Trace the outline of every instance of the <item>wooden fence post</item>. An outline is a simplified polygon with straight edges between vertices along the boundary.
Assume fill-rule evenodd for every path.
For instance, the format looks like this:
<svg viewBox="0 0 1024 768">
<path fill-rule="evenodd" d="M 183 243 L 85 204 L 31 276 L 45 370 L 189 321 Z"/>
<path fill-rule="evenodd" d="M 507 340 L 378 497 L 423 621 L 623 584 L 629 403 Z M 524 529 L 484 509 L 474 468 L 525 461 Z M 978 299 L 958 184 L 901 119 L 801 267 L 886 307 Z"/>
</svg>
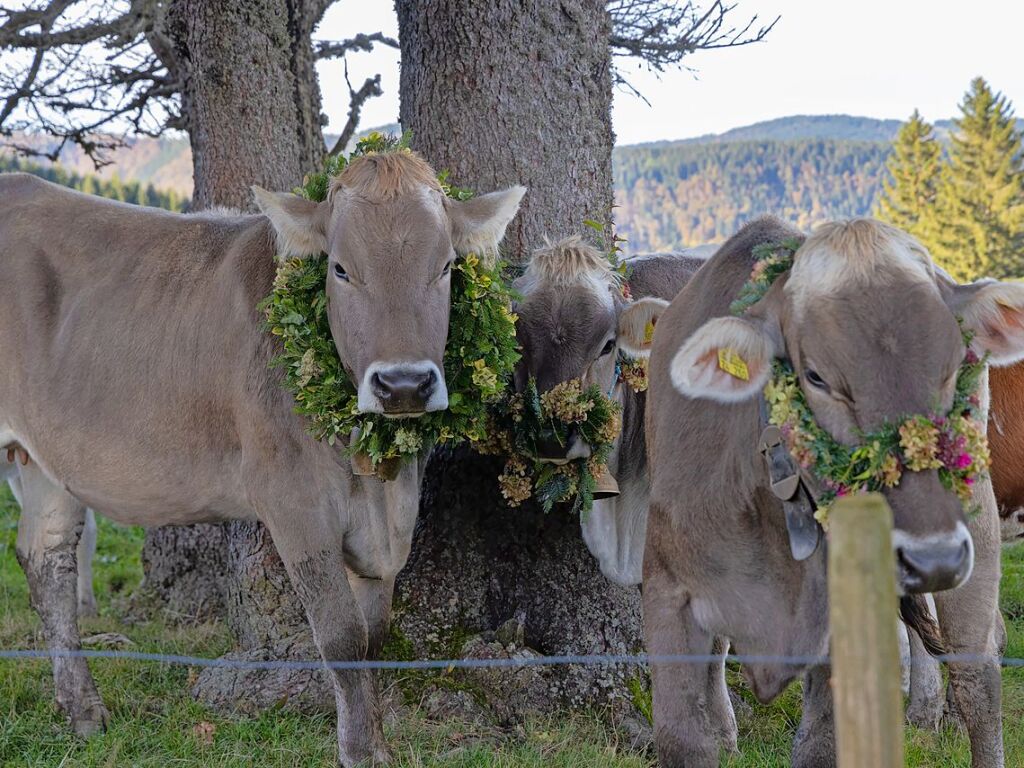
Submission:
<svg viewBox="0 0 1024 768">
<path fill-rule="evenodd" d="M 895 583 L 896 568 L 891 539 L 893 526 L 891 510 L 881 495 L 872 493 L 838 499 L 829 514 L 829 572 L 831 655 L 838 768 L 904 768 L 903 709 L 897 629 L 898 610 Z"/>
</svg>

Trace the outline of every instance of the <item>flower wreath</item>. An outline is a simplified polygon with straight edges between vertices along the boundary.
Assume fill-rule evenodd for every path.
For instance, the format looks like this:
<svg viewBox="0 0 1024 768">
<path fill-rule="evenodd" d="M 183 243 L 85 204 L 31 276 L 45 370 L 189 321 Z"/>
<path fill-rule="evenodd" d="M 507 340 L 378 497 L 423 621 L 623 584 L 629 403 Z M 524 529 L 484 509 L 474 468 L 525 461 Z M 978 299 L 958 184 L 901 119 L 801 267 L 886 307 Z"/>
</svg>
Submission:
<svg viewBox="0 0 1024 768">
<path fill-rule="evenodd" d="M 475 445 L 480 453 L 507 456 L 507 461 L 498 479 L 501 493 L 510 507 L 516 507 L 531 497 L 536 497 L 545 512 L 550 512 L 555 504 L 570 503 L 572 514 L 585 514 L 591 509 L 599 481 L 607 474 L 607 463 L 614 443 L 621 431 L 621 406 L 595 384 L 585 388 L 580 379 L 563 382 L 542 395 L 538 393 L 535 380 L 530 379 L 524 393 L 509 393 L 491 409 L 487 439 Z M 590 457 L 575 459 L 559 465 L 534 459 L 540 439 L 553 438 L 561 445 L 567 445 L 571 429 L 591 447 Z M 636 392 L 646 391 L 648 384 L 647 359 L 629 357 L 620 351 L 616 360 L 614 383 L 628 386 Z M 608 257 L 616 271 L 622 275 L 620 291 L 624 300 L 630 300 L 627 265 L 618 259 L 620 238 L 612 234 Z M 588 220 L 583 223 L 604 237 L 605 231 L 601 224 Z"/>
<path fill-rule="evenodd" d="M 500 396 L 518 358 L 510 292 L 502 279 L 500 265 L 488 267 L 473 254 L 458 259 L 452 267 L 449 333 L 444 354 L 444 371 L 449 393 L 449 408 L 413 419 L 395 419 L 359 411 L 357 389 L 342 366 L 329 328 L 326 291 L 327 257 L 323 254 L 303 259 L 289 259 L 279 266 L 272 292 L 259 306 L 265 312 L 267 329 L 283 341 L 283 352 L 270 364 L 284 369 L 284 386 L 295 395 L 295 411 L 309 418 L 311 435 L 332 445 L 340 439 L 351 455 L 363 454 L 381 478 L 391 475 L 397 461 L 404 460 L 439 442 L 483 439 L 489 405 Z M 359 142 L 350 157 L 329 157 L 322 172 L 310 174 L 296 193 L 316 202 L 326 199 L 330 178 L 340 173 L 353 157 L 372 153 L 408 151 L 409 134 L 397 139 L 374 132 Z M 444 172 L 438 178 L 446 195 L 462 201 L 473 193 L 450 185 Z"/>
<path fill-rule="evenodd" d="M 821 482 L 816 519 L 827 529 L 827 512 L 835 498 L 855 493 L 880 490 L 898 485 L 904 472 L 937 469 L 942 483 L 968 506 L 977 477 L 989 468 L 989 452 L 976 389 L 987 362 L 970 349 L 972 334 L 960 326 L 967 352 L 958 372 L 952 406 L 946 415 L 911 415 L 896 423 L 887 423 L 874 432 L 861 433 L 858 446 L 840 444 L 816 422 L 791 364 L 782 360 L 773 360 L 773 373 L 763 391 L 769 407 L 769 422 L 780 427 L 790 452 L 802 468 L 811 471 Z M 750 278 L 731 307 L 734 314 L 741 314 L 763 297 L 776 279 L 790 269 L 800 241 L 787 239 L 781 243 L 763 244 L 753 250 L 755 264 Z"/>
</svg>

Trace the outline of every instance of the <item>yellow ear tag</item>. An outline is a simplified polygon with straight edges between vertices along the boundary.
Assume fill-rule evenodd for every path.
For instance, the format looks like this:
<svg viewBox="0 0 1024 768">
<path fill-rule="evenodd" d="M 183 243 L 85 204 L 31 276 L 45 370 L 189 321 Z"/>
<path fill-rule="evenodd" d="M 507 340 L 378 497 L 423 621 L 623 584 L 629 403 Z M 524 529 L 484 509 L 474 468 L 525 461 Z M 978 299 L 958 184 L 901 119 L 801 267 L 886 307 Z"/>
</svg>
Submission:
<svg viewBox="0 0 1024 768">
<path fill-rule="evenodd" d="M 648 321 L 645 326 L 643 344 L 646 346 L 652 343 L 655 326 L 653 321 Z"/>
<path fill-rule="evenodd" d="M 747 364 L 734 350 L 727 348 L 720 348 L 718 351 L 718 364 L 720 369 L 741 380 L 748 381 L 750 377 Z"/>
</svg>

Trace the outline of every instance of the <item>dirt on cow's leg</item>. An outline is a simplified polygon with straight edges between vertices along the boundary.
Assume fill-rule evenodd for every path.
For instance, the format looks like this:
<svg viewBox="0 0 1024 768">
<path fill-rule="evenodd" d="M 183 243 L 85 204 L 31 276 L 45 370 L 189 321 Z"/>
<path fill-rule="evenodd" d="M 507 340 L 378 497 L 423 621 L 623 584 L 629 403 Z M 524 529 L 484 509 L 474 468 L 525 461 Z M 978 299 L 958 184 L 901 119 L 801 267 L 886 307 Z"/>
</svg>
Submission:
<svg viewBox="0 0 1024 768">
<path fill-rule="evenodd" d="M 302 526 L 275 527 L 272 521 L 267 521 L 272 537 L 297 593 L 306 610 L 316 644 L 324 661 L 362 660 L 368 656 L 368 625 L 349 582 L 341 540 L 334 543 L 328 530 L 317 531 L 315 522 L 308 517 Z M 331 675 L 337 706 L 337 729 L 340 764 L 346 768 L 384 765 L 390 763 L 390 755 L 384 743 L 376 676 L 369 670 L 331 670 Z"/>
<path fill-rule="evenodd" d="M 76 651 L 81 649 L 77 620 L 77 584 L 76 549 L 85 519 L 85 508 L 66 492 L 52 483 L 33 462 L 21 469 L 23 510 L 19 522 L 16 551 L 28 582 L 31 602 L 40 617 L 47 645 L 51 650 Z M 110 716 L 103 704 L 84 658 L 53 658 L 53 674 L 57 703 L 69 717 L 76 734 L 86 737 L 104 729 Z"/>
<path fill-rule="evenodd" d="M 715 714 L 708 705 L 709 681 L 721 672 L 721 662 L 710 664 L 672 663 L 652 663 L 653 716 L 659 764 L 663 768 L 716 768 L 719 764 L 722 724 L 713 721 Z M 659 576 L 646 578 L 643 595 L 645 636 L 648 653 L 652 656 L 697 654 L 704 655 L 712 653 L 714 638 L 698 626 L 687 603 L 678 586 Z"/>
<path fill-rule="evenodd" d="M 957 589 L 934 594 L 937 615 L 944 642 L 950 654 L 978 657 L 979 661 L 955 661 L 949 663 L 949 678 L 953 697 L 968 733 L 971 745 L 973 768 L 1003 768 L 1005 761 L 1002 739 L 1001 700 L 1001 679 L 998 648 L 999 634 L 998 592 L 1000 573 L 1000 543 L 999 520 L 990 496 L 986 506 L 982 497 L 982 511 L 971 518 L 968 524 L 974 543 L 974 569 L 969 579 Z M 991 493 L 984 486 L 977 493 Z M 986 479 L 981 485 L 989 486 Z"/>
<path fill-rule="evenodd" d="M 938 729 L 944 711 L 945 693 L 940 664 L 926 649 L 919 636 L 911 629 L 907 628 L 910 650 L 910 681 L 909 700 L 906 711 L 907 720 L 916 727 L 934 731 Z M 929 607 L 934 615 L 934 601 L 929 595 L 928 599 Z"/>
<path fill-rule="evenodd" d="M 833 700 L 830 680 L 831 668 L 826 665 L 810 667 L 804 674 L 803 709 L 801 721 L 793 745 L 792 764 L 794 768 L 830 768 L 836 764 Z"/>
</svg>

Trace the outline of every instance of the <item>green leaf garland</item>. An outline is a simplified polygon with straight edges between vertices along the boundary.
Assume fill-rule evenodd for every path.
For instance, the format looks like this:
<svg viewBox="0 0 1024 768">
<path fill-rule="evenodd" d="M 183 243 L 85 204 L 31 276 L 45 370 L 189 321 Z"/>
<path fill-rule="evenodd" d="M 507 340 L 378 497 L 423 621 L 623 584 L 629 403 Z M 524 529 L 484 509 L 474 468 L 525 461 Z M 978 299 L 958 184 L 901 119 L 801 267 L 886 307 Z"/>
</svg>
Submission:
<svg viewBox="0 0 1024 768">
<path fill-rule="evenodd" d="M 325 291 L 328 261 L 324 253 L 281 263 L 270 295 L 260 304 L 269 331 L 282 340 L 283 352 L 271 364 L 284 370 L 284 386 L 295 395 L 295 411 L 308 419 L 310 432 L 318 439 L 347 446 L 349 453 L 365 453 L 379 473 L 382 461 L 412 457 L 438 443 L 481 440 L 485 435 L 488 407 L 501 396 L 518 358 L 510 291 L 502 278 L 500 266 L 488 267 L 473 254 L 458 259 L 452 269 L 449 332 L 444 359 L 444 371 L 449 394 L 449 409 L 409 419 L 389 419 L 380 414 L 359 413 L 357 389 L 342 366 L 328 325 L 328 300 Z M 341 174 L 350 159 L 340 155 L 328 158 L 322 172 L 308 175 L 296 193 L 318 202 L 326 199 L 331 177 Z M 374 133 L 359 142 L 351 157 L 372 153 L 408 151 L 409 134 L 396 138 Z M 463 201 L 473 195 L 470 191 L 449 185 L 446 174 L 438 175 L 445 194 Z"/>
</svg>

